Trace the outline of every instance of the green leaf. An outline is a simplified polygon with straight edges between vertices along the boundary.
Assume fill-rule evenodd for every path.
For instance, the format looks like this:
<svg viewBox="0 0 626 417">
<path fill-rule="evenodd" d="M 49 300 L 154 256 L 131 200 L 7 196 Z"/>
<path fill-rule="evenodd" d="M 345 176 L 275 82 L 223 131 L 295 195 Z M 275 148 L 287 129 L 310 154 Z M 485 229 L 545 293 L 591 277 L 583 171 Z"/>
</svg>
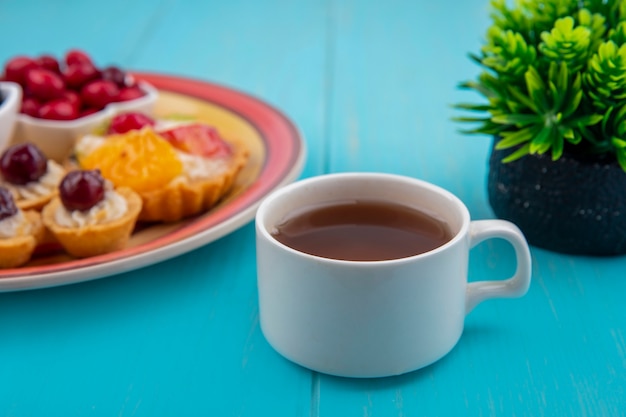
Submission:
<svg viewBox="0 0 626 417">
<path fill-rule="evenodd" d="M 561 105 L 563 101 L 566 91 L 564 90 L 559 90 L 556 86 L 552 81 L 549 81 L 548 85 L 549 85 L 550 92 L 553 99 L 553 107 L 557 109 L 560 108 Z"/>
<path fill-rule="evenodd" d="M 580 128 L 584 126 L 591 126 L 595 125 L 601 121 L 602 121 L 604 116 L 600 114 L 590 114 L 592 115 L 587 115 L 576 118 L 571 120 L 572 123 L 575 123 L 576 126 Z"/>
<path fill-rule="evenodd" d="M 502 131 L 508 127 L 501 125 L 497 125 L 490 122 L 484 124 L 484 125 L 474 129 L 459 130 L 460 133 L 467 134 L 484 134 L 493 136 L 496 135 L 500 135 Z"/>
<path fill-rule="evenodd" d="M 535 135 L 543 128 L 540 126 L 533 126 L 511 132 L 502 133 L 502 139 L 497 142 L 495 146 L 497 150 L 507 149 L 532 140 Z"/>
<path fill-rule="evenodd" d="M 527 89 L 532 100 L 539 109 L 543 112 L 548 111 L 549 109 L 547 97 L 545 93 L 546 86 L 541 77 L 537 71 L 533 66 L 530 66 L 525 75 Z"/>
<path fill-rule="evenodd" d="M 559 132 L 563 138 L 568 139 L 574 139 L 575 136 L 574 131 L 571 127 L 563 126 L 559 126 L 558 128 Z"/>
<path fill-rule="evenodd" d="M 618 162 L 622 169 L 626 172 L 626 149 L 619 149 L 616 153 L 617 158 Z"/>
<path fill-rule="evenodd" d="M 500 124 L 509 124 L 516 125 L 520 127 L 525 126 L 531 124 L 541 123 L 543 119 L 541 116 L 534 114 L 507 114 L 503 115 L 497 116 L 492 117 L 492 122 Z"/>
<path fill-rule="evenodd" d="M 574 113 L 578 108 L 583 97 L 583 92 L 580 90 L 574 93 L 574 97 L 568 102 L 566 106 L 563 110 L 563 114 L 567 117 L 568 117 Z"/>
<path fill-rule="evenodd" d="M 530 144 L 530 154 L 541 154 L 545 152 L 550 148 L 552 140 L 552 129 L 548 127 L 544 127 L 532 140 Z"/>
<path fill-rule="evenodd" d="M 556 161 L 557 160 L 562 156 L 564 149 L 564 141 L 563 136 L 557 135 L 556 134 L 555 138 L 552 143 L 552 161 Z"/>
<path fill-rule="evenodd" d="M 606 112 L 603 118 L 601 126 L 602 132 L 606 132 L 606 128 L 611 116 L 612 111 L 613 113 L 614 107 L 609 107 Z"/>
<path fill-rule="evenodd" d="M 472 81 L 464 81 L 457 84 L 457 88 L 464 89 L 475 89 L 476 83 Z"/>
<path fill-rule="evenodd" d="M 493 107 L 490 105 L 479 105 L 468 103 L 457 103 L 459 104 L 455 104 L 451 107 L 462 110 L 474 111 L 481 112 L 488 111 Z"/>
<path fill-rule="evenodd" d="M 611 139 L 611 143 L 617 148 L 623 149 L 626 148 L 626 140 L 621 139 L 616 137 L 612 137 Z"/>
<path fill-rule="evenodd" d="M 478 56 L 472 53 L 469 53 L 468 56 L 470 59 L 471 60 L 480 65 L 482 65 L 482 59 Z"/>
<path fill-rule="evenodd" d="M 490 97 L 494 95 L 494 92 L 483 85 L 479 83 L 471 81 L 466 81 L 468 82 L 459 83 L 458 88 L 462 89 L 466 89 L 473 90 L 477 92 L 485 97 Z"/>
<path fill-rule="evenodd" d="M 562 105 L 564 99 L 568 90 L 568 86 L 569 72 L 567 66 L 564 62 L 561 62 L 559 66 L 558 70 L 554 76 L 550 78 L 550 87 L 553 91 L 554 105 L 555 108 L 560 109 Z M 553 66 L 551 63 L 551 69 Z"/>
<path fill-rule="evenodd" d="M 626 136 L 626 120 L 622 120 L 619 124 L 618 122 L 617 128 L 615 129 L 618 135 L 622 137 Z"/>
<path fill-rule="evenodd" d="M 564 136 L 565 139 L 572 144 L 575 145 L 579 144 L 582 140 L 583 138 L 582 134 L 577 131 L 573 131 L 573 137 L 571 138 Z"/>
<path fill-rule="evenodd" d="M 535 104 L 532 99 L 522 93 L 518 88 L 511 86 L 508 87 L 508 92 L 521 103 L 531 110 L 536 113 L 540 113 L 539 109 Z"/>
<path fill-rule="evenodd" d="M 453 117 L 452 119 L 453 121 L 462 122 L 479 122 L 483 123 L 487 122 L 491 120 L 491 118 L 487 117 L 488 118 L 472 117 L 466 117 L 461 116 L 457 117 Z"/>
<path fill-rule="evenodd" d="M 507 163 L 512 162 L 523 157 L 524 156 L 528 155 L 530 150 L 530 144 L 526 144 L 518 149 L 514 152 L 506 157 L 502 160 L 503 163 Z"/>
<path fill-rule="evenodd" d="M 624 106 L 620 107 L 615 116 L 616 120 L 621 120 L 625 118 L 626 114 L 626 105 L 622 105 Z"/>
</svg>

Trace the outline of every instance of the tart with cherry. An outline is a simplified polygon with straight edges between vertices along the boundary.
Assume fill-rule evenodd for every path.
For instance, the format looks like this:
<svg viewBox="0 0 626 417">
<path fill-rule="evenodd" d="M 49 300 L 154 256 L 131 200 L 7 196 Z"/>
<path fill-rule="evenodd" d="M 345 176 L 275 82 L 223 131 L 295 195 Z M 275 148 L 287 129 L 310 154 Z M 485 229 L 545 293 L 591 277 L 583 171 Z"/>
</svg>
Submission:
<svg viewBox="0 0 626 417">
<path fill-rule="evenodd" d="M 31 210 L 23 211 L 17 205 L 10 190 L 4 187 L 0 187 L 0 268 L 11 268 L 20 266 L 26 263 L 31 257 L 37 245 L 43 240 L 45 231 L 41 218 L 39 213 Z"/>
<path fill-rule="evenodd" d="M 116 188 L 96 170 L 75 170 L 67 173 L 59 185 L 59 194 L 42 210 L 42 221 L 47 228 L 69 254 L 79 258 L 100 255 L 122 249 L 127 245 L 141 210 L 142 202 L 138 194 L 126 187 Z"/>
<path fill-rule="evenodd" d="M 15 198 L 17 206 L 23 210 L 41 210 L 57 193 L 58 186 L 65 172 L 64 168 L 56 162 L 47 158 L 36 145 L 29 143 L 21 143 L 10 146 L 0 156 L 0 185 L 9 189 Z"/>
</svg>

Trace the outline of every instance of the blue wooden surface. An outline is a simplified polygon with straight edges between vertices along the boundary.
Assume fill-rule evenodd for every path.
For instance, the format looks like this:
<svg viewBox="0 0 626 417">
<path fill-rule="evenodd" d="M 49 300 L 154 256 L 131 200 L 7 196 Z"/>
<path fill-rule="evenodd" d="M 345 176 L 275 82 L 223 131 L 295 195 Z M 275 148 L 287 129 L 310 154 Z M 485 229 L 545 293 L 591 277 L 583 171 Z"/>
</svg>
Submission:
<svg viewBox="0 0 626 417">
<path fill-rule="evenodd" d="M 526 298 L 486 302 L 467 317 L 465 332 L 457 347 L 439 363 L 408 375 L 374 380 L 355 380 L 318 375 L 282 359 L 267 344 L 259 330 L 253 224 L 249 224 L 225 238 L 177 258 L 135 271 L 96 281 L 50 289 L 0 294 L 0 416 L 191 416 L 202 415 L 225 416 L 626 416 L 626 259 L 573 257 L 532 248 L 534 281 Z M 448 188 L 466 203 L 475 219 L 492 217 L 484 192 L 489 138 L 461 136 L 451 121 L 451 103 L 473 99 L 455 88 L 458 82 L 474 76 L 478 70 L 466 57 L 468 51 L 477 51 L 488 23 L 488 0 L 449 2 L 419 1 L 186 1 L 110 0 L 106 2 L 0 0 L 0 62 L 16 54 L 62 53 L 73 46 L 88 50 L 99 64 L 117 63 L 123 67 L 199 78 L 227 85 L 260 97 L 287 113 L 305 134 L 310 154 L 302 177 L 341 171 L 383 171 L 415 176 Z M 470 265 L 471 279 L 504 277 L 512 272 L 512 250 L 496 241 L 475 247 Z"/>
</svg>

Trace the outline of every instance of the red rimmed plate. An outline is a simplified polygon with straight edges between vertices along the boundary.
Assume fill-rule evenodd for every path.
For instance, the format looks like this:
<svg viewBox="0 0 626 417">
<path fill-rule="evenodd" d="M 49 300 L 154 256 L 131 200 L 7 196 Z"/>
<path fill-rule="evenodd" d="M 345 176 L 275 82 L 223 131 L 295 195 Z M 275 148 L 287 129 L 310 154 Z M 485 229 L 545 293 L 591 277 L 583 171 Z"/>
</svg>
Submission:
<svg viewBox="0 0 626 417">
<path fill-rule="evenodd" d="M 54 251 L 37 255 L 26 265 L 19 268 L 0 270 L 0 292 L 41 288 L 85 281 L 121 273 L 159 262 L 187 252 L 213 241 L 237 229 L 253 219 L 256 209 L 264 197 L 275 189 L 296 179 L 302 171 L 305 158 L 305 145 L 299 132 L 292 122 L 278 110 L 258 99 L 222 86 L 198 80 L 148 73 L 135 73 L 136 78 L 151 83 L 160 91 L 155 109 L 156 117 L 178 116 L 195 118 L 215 126 L 226 139 L 235 137 L 250 149 L 250 158 L 229 195 L 206 214 L 176 223 L 153 225 L 138 229 L 133 235 L 126 249 L 105 255 L 82 259 L 73 259 L 60 252 Z"/>
</svg>

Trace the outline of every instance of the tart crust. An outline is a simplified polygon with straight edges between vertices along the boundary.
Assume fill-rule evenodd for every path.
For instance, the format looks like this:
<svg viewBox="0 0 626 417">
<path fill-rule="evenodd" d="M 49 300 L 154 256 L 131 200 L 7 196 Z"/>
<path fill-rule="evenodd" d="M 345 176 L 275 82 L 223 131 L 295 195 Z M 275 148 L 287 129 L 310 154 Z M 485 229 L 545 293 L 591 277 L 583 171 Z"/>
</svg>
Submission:
<svg viewBox="0 0 626 417">
<path fill-rule="evenodd" d="M 25 211 L 24 215 L 26 219 L 32 226 L 31 234 L 25 236 L 21 236 L 5 239 L 0 239 L 0 268 L 11 268 L 20 266 L 26 263 L 31 257 L 36 247 L 44 238 L 45 230 L 39 213 L 35 211 Z"/>
<path fill-rule="evenodd" d="M 228 167 L 222 174 L 208 179 L 190 182 L 174 180 L 162 189 L 146 192 L 138 192 L 143 202 L 143 208 L 138 218 L 142 221 L 151 221 L 174 222 L 206 211 L 212 207 L 231 189 L 237 176 L 248 160 L 249 152 L 245 147 L 237 143 L 230 143 L 234 151 L 230 159 Z"/>
<path fill-rule="evenodd" d="M 44 224 L 68 253 L 76 257 L 88 257 L 112 252 L 124 248 L 127 244 L 142 207 L 142 201 L 138 194 L 125 186 L 114 190 L 127 200 L 128 210 L 123 216 L 110 222 L 77 228 L 69 228 L 58 225 L 55 220 L 55 213 L 62 203 L 59 197 L 54 198 L 42 211 L 42 219 Z"/>
<path fill-rule="evenodd" d="M 51 188 L 47 194 L 28 199 L 21 199 L 14 193 L 15 203 L 18 208 L 25 211 L 28 210 L 35 210 L 40 212 L 50 201 L 58 195 L 58 182 L 55 187 Z M 58 180 L 59 183 L 67 171 L 63 165 L 55 163 L 58 167 L 62 169 L 62 172 Z"/>
<path fill-rule="evenodd" d="M 32 199 L 24 199 L 16 200 L 17 207 L 23 210 L 33 210 L 40 211 L 54 198 L 58 195 L 58 187 L 55 187 L 49 194 Z"/>
</svg>

